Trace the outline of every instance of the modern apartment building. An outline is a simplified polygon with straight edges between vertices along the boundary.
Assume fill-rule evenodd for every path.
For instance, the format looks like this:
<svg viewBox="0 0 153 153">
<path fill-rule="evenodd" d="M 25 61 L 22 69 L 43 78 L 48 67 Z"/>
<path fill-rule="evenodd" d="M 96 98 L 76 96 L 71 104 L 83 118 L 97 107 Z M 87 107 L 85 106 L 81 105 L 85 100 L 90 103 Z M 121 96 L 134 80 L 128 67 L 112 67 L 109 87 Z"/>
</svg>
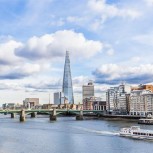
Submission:
<svg viewBox="0 0 153 153">
<path fill-rule="evenodd" d="M 106 95 L 106 104 L 107 110 L 111 112 L 114 111 L 123 112 L 127 112 L 128 105 L 127 96 L 131 91 L 131 87 L 129 85 L 122 84 L 122 85 L 117 86 L 119 87 L 111 87 L 111 88 L 107 90 Z"/>
</svg>

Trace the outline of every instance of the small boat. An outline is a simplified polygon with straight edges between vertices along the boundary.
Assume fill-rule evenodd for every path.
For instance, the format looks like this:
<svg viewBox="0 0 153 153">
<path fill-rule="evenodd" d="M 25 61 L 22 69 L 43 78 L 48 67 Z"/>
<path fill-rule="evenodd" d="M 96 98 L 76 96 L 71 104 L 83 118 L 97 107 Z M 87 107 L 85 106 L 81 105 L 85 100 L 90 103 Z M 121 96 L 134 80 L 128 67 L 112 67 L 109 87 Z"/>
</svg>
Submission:
<svg viewBox="0 0 153 153">
<path fill-rule="evenodd" d="M 148 130 L 142 129 L 141 130 L 139 126 L 133 126 L 129 128 L 123 128 L 121 129 L 119 134 L 121 135 L 119 136 L 134 138 L 138 139 L 142 139 L 153 140 L 153 130 Z"/>
<path fill-rule="evenodd" d="M 144 119 L 139 119 L 138 124 L 144 124 L 149 125 L 153 125 L 153 118 L 142 118 Z"/>
<path fill-rule="evenodd" d="M 146 118 L 143 118 L 139 119 L 138 124 L 144 124 L 149 125 L 153 125 L 153 116 L 150 114 L 148 114 Z"/>
</svg>

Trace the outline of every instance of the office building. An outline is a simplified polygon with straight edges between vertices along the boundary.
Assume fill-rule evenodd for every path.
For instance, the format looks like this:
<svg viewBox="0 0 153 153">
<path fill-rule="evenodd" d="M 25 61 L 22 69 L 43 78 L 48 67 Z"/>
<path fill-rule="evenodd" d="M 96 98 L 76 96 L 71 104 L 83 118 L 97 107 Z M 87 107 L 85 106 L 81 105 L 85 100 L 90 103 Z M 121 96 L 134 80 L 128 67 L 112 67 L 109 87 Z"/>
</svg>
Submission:
<svg viewBox="0 0 153 153">
<path fill-rule="evenodd" d="M 83 100 L 86 98 L 94 97 L 94 86 L 93 81 L 90 80 L 87 85 L 83 85 L 82 88 L 82 96 Z"/>
<path fill-rule="evenodd" d="M 58 92 L 54 93 L 54 104 L 58 105 L 61 104 L 61 92 Z"/>
<path fill-rule="evenodd" d="M 64 69 L 63 82 L 62 91 L 64 94 L 65 99 L 67 99 L 68 103 L 73 104 L 74 102 L 73 92 L 73 88 L 71 74 L 70 61 L 69 57 L 69 53 L 70 52 L 66 51 L 65 62 Z"/>
</svg>

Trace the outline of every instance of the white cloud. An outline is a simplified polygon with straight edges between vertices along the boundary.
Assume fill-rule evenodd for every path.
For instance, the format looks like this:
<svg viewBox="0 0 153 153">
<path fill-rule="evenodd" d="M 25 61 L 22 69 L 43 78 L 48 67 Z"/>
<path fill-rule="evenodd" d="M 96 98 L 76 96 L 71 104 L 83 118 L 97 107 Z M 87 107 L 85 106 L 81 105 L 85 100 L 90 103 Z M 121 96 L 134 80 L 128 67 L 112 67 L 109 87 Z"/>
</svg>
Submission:
<svg viewBox="0 0 153 153">
<path fill-rule="evenodd" d="M 77 76 L 73 78 L 73 84 L 76 86 L 81 86 L 82 88 L 82 85 L 87 84 L 89 80 L 92 80 L 92 78 L 89 78 L 91 77 L 80 75 L 82 76 Z"/>
<path fill-rule="evenodd" d="M 131 61 L 135 63 L 140 62 L 141 58 L 137 56 L 134 57 L 133 58 L 132 56 Z"/>
<path fill-rule="evenodd" d="M 148 83 L 153 81 L 153 65 L 151 64 L 143 64 L 139 66 L 129 66 L 127 67 L 122 65 L 112 64 L 106 64 L 104 65 L 103 65 L 99 68 L 93 73 L 95 75 L 96 81 L 97 82 L 101 83 L 116 84 L 121 82 L 122 81 L 126 81 L 128 83 Z"/>
<path fill-rule="evenodd" d="M 20 60 L 20 58 L 16 56 L 15 57 L 14 51 L 15 49 L 21 47 L 22 45 L 22 43 L 14 41 L 15 40 L 8 40 L 8 41 L 1 43 L 0 44 L 0 63 L 3 64 L 13 64 Z"/>
<path fill-rule="evenodd" d="M 27 63 L 22 62 L 24 63 L 20 63 L 19 66 L 17 62 L 15 66 L 15 64 L 13 65 L 1 65 L 0 68 L 1 73 L 0 74 L 0 78 L 1 80 L 8 79 L 22 79 L 22 78 L 30 76 L 35 74 L 38 73 L 43 70 L 42 66 L 38 64 L 30 63 L 25 62 Z"/>
<path fill-rule="evenodd" d="M 112 46 L 112 45 L 108 43 L 104 43 L 104 51 L 105 51 L 107 55 L 112 56 L 114 55 L 115 51 Z"/>
<path fill-rule="evenodd" d="M 152 44 L 153 40 L 153 34 L 151 31 L 149 34 L 145 34 L 139 35 L 133 37 L 132 40 L 137 42 L 141 44 L 152 46 L 153 46 L 153 42 Z"/>
<path fill-rule="evenodd" d="M 110 56 L 114 55 L 114 50 L 113 49 L 109 49 L 107 52 L 108 55 Z"/>
<path fill-rule="evenodd" d="M 115 17 L 119 16 L 117 17 L 124 17 L 122 18 L 128 17 L 132 19 L 138 18 L 140 15 L 141 17 L 141 13 L 138 11 L 133 9 L 121 8 L 120 8 L 115 5 L 111 4 L 107 4 L 106 1 L 107 0 L 89 0 L 88 2 L 88 6 L 91 10 L 100 15 L 102 16 L 100 17 L 104 20 L 108 19 L 107 18 Z"/>
<path fill-rule="evenodd" d="M 153 6 L 153 0 L 144 0 L 145 3 L 149 6 Z"/>
<path fill-rule="evenodd" d="M 1 71 L 0 75 L 0 79 L 4 80 L 5 79 L 20 79 L 37 73 L 47 68 L 47 64 L 43 63 L 40 64 L 34 63 L 31 61 L 30 62 L 23 58 L 15 55 L 15 50 L 23 46 L 23 43 L 15 41 L 11 36 L 7 37 L 1 36 L 2 40 L 0 44 L 0 71 Z"/>
<path fill-rule="evenodd" d="M 29 39 L 25 45 L 19 49 L 16 50 L 16 55 L 27 58 L 34 59 L 48 58 L 50 59 L 54 57 L 60 57 L 64 55 L 66 50 L 70 51 L 71 55 L 78 58 L 89 58 L 93 56 L 99 52 L 102 51 L 103 47 L 103 44 L 99 41 L 95 41 L 86 39 L 84 35 L 81 33 L 77 33 L 71 30 L 64 30 L 62 31 L 58 31 L 54 33 L 50 34 L 47 34 L 40 37 L 36 37 L 36 36 Z"/>
</svg>

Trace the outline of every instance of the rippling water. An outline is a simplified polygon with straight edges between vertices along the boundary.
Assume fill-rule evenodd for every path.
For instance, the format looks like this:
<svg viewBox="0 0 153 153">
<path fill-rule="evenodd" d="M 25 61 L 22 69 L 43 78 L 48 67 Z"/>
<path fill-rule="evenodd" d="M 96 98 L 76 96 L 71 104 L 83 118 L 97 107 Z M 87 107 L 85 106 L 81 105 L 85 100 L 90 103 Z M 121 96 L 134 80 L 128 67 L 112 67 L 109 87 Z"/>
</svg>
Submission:
<svg viewBox="0 0 153 153">
<path fill-rule="evenodd" d="M 153 147 L 153 141 L 148 141 L 131 139 L 127 138 L 119 137 L 118 132 L 120 128 L 134 125 L 138 125 L 136 122 L 122 121 L 92 120 L 76 121 L 74 117 L 61 117 L 55 122 L 50 122 L 48 118 L 33 118 L 35 119 L 27 118 L 25 123 L 20 123 L 18 117 L 11 119 L 9 115 L 6 116 L 2 115 L 0 117 L 0 153 L 152 153 Z M 152 129 L 153 131 L 153 126 L 144 125 L 140 127 L 146 129 Z"/>
</svg>

